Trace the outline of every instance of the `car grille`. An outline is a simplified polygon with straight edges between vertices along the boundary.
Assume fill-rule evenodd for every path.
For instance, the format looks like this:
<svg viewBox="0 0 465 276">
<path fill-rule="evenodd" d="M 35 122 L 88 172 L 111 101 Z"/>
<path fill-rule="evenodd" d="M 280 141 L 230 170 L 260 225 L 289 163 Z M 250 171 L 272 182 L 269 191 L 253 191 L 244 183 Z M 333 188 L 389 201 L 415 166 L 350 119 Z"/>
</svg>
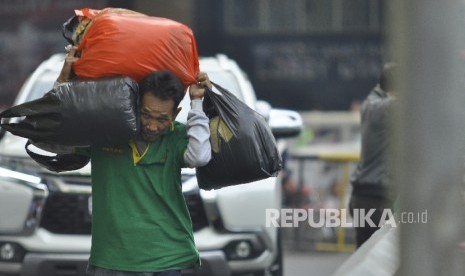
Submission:
<svg viewBox="0 0 465 276">
<path fill-rule="evenodd" d="M 202 201 L 200 194 L 199 194 L 197 190 L 196 192 L 190 192 L 184 193 L 185 200 L 188 207 L 192 222 L 193 227 L 193 231 L 195 232 L 207 226 L 208 226 L 208 222 L 204 207 Z"/>
<path fill-rule="evenodd" d="M 49 195 L 45 204 L 40 225 L 47 230 L 53 233 L 60 234 L 64 234 L 87 235 L 91 234 L 91 217 L 89 214 L 88 200 L 89 194 L 64 193 L 56 192 Z M 200 194 L 197 192 L 190 192 L 184 194 L 191 218 L 194 232 L 208 226 L 208 222 Z"/>
<path fill-rule="evenodd" d="M 42 227 L 53 233 L 61 234 L 91 235 L 91 218 L 89 214 L 89 207 L 88 202 L 89 194 L 61 193 L 51 193 L 46 200 L 40 224 Z"/>
</svg>

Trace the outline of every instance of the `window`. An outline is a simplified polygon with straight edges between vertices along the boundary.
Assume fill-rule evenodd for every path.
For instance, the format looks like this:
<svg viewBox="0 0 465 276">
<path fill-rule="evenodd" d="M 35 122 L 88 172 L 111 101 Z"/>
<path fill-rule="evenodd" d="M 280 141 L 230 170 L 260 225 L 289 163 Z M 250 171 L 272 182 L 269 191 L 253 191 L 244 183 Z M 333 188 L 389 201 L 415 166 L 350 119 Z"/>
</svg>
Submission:
<svg viewBox="0 0 465 276">
<path fill-rule="evenodd" d="M 332 1 L 310 0 L 306 0 L 304 9 L 305 15 L 305 26 L 307 30 L 319 31 L 320 30 L 331 30 L 333 23 L 332 25 L 334 15 L 332 11 Z"/>
<path fill-rule="evenodd" d="M 256 13 L 259 9 L 259 0 L 235 0 L 233 5 L 231 6 L 232 10 L 232 24 L 239 28 L 257 28 L 259 19 Z"/>
<path fill-rule="evenodd" d="M 370 29 L 370 11 L 371 13 L 370 5 L 374 1 L 360 0 L 352 0 L 348 1 L 343 1 L 342 10 L 344 11 L 342 14 L 342 23 L 343 29 Z"/>
<path fill-rule="evenodd" d="M 299 21 L 297 17 L 301 16 L 298 11 L 298 5 L 299 1 L 289 1 L 275 0 L 266 1 L 269 5 L 269 11 L 267 15 L 267 20 L 269 29 L 274 30 L 292 30 L 298 28 L 297 24 Z"/>
<path fill-rule="evenodd" d="M 225 18 L 225 30 L 231 33 L 304 33 L 323 32 L 327 33 L 344 32 L 368 32 L 379 31 L 381 18 L 380 5 L 381 0 L 289 0 L 285 1 L 279 0 L 224 0 Z"/>
</svg>

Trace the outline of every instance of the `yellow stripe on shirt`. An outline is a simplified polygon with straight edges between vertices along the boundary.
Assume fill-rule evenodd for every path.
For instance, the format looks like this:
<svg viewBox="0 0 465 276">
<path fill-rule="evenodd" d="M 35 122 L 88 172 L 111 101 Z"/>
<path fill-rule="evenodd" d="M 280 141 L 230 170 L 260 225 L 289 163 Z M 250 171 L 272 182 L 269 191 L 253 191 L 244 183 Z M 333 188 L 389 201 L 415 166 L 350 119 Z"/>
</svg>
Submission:
<svg viewBox="0 0 465 276">
<path fill-rule="evenodd" d="M 129 147 L 130 146 L 132 150 L 132 153 L 134 165 L 135 167 L 145 155 L 147 153 L 150 146 L 150 144 L 148 144 L 148 145 L 144 151 L 142 155 L 140 155 L 134 142 L 134 141 L 131 140 L 129 143 Z"/>
</svg>

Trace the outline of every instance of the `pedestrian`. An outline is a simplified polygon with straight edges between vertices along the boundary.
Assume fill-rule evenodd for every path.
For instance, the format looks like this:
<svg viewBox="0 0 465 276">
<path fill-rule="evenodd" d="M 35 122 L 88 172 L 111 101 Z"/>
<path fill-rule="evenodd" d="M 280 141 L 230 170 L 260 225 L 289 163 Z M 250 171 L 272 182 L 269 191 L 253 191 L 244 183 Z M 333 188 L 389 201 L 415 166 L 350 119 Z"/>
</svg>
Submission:
<svg viewBox="0 0 465 276">
<path fill-rule="evenodd" d="M 211 158 L 211 146 L 209 140 L 209 121 L 202 109 L 202 100 L 206 87 L 211 88 L 211 84 L 206 73 L 199 73 L 196 84 L 191 85 L 189 90 L 191 105 L 186 126 L 174 120 L 181 109 L 178 105 L 184 96 L 184 88 L 180 80 L 168 71 L 157 71 L 150 74 L 139 83 L 140 105 L 140 135 L 126 144 L 103 146 L 93 146 L 80 153 L 89 154 L 91 158 L 92 198 L 92 244 L 87 274 L 92 275 L 117 275 L 121 276 L 138 275 L 149 275 L 170 276 L 181 275 L 180 271 L 200 264 L 199 254 L 194 241 L 191 219 L 182 192 L 181 167 L 197 167 L 207 164 Z M 72 64 L 78 60 L 75 56 L 76 48 L 72 48 L 69 52 L 57 81 L 59 83 L 70 80 Z"/>
<path fill-rule="evenodd" d="M 379 82 L 372 90 L 362 104 L 361 111 L 361 157 L 356 169 L 350 180 L 352 187 L 352 192 L 349 204 L 350 213 L 354 219 L 354 213 L 359 212 L 355 219 L 362 219 L 364 214 L 374 213 L 369 217 L 375 226 L 370 225 L 368 221 L 360 222 L 355 229 L 356 237 L 356 244 L 358 248 L 379 228 L 384 209 L 392 208 L 392 201 L 391 194 L 392 190 L 389 184 L 391 173 L 387 161 L 387 151 L 391 141 L 389 127 L 389 116 L 391 116 L 397 90 L 393 79 L 397 66 L 393 63 L 389 63 L 384 66 Z"/>
</svg>

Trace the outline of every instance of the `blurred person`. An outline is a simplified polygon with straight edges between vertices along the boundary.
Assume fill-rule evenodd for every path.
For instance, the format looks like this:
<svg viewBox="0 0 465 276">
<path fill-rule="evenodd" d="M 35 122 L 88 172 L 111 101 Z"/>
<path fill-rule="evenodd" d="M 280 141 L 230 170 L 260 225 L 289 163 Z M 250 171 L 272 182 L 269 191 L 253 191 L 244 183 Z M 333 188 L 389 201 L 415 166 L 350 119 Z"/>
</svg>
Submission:
<svg viewBox="0 0 465 276">
<path fill-rule="evenodd" d="M 360 214 L 362 210 L 367 215 L 372 208 L 376 211 L 369 217 L 376 226 L 374 227 L 367 225 L 355 227 L 356 237 L 356 244 L 359 248 L 375 231 L 379 229 L 379 225 L 384 209 L 392 208 L 392 203 L 391 192 L 392 188 L 388 185 L 391 173 L 388 168 L 386 159 L 387 151 L 390 141 L 388 125 L 389 116 L 391 115 L 397 89 L 394 85 L 393 80 L 397 65 L 393 63 L 388 63 L 384 67 L 380 77 L 379 82 L 372 90 L 362 104 L 361 109 L 361 157 L 356 169 L 352 175 L 350 181 L 353 188 L 349 205 L 350 214 L 353 218 L 355 210 Z"/>
<path fill-rule="evenodd" d="M 191 85 L 189 91 L 191 105 L 186 126 L 174 120 L 181 109 L 178 105 L 184 97 L 184 88 L 180 80 L 168 71 L 157 71 L 150 74 L 139 83 L 140 109 L 140 135 L 124 144 L 107 146 L 94 146 L 76 153 L 90 154 L 92 170 L 92 242 L 87 275 L 116 275 L 120 276 L 139 275 L 180 276 L 181 270 L 190 268 L 200 264 L 199 254 L 194 241 L 191 219 L 182 192 L 181 167 L 196 167 L 206 165 L 211 158 L 211 146 L 209 140 L 209 121 L 202 109 L 202 100 L 207 86 L 210 90 L 212 86 L 206 73 L 199 73 L 196 84 Z M 79 59 L 75 57 L 76 47 L 69 51 L 56 83 L 68 82 L 72 74 L 72 64 Z"/>
</svg>

